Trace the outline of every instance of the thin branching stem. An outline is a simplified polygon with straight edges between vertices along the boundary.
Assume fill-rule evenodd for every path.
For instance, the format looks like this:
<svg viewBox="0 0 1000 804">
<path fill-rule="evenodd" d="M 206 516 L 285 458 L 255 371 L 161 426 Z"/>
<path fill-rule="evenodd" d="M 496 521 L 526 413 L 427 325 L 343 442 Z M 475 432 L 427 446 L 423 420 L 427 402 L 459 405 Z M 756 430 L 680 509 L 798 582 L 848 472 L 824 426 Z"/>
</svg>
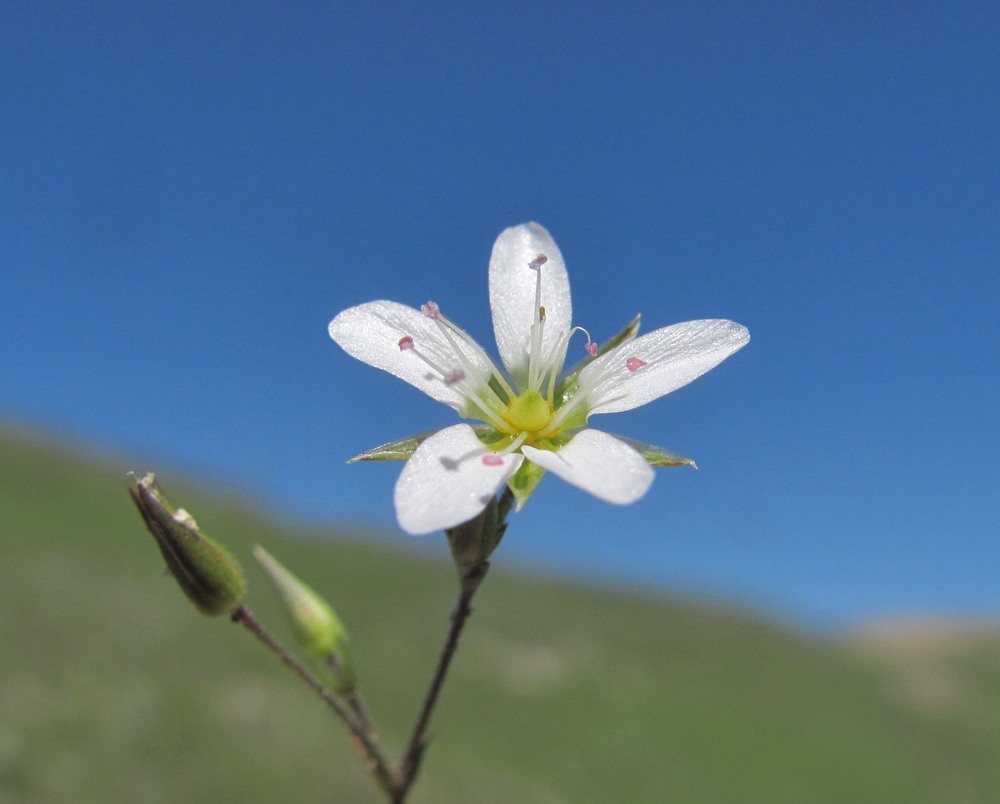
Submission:
<svg viewBox="0 0 1000 804">
<path fill-rule="evenodd" d="M 347 703 L 356 716 L 359 723 L 365 730 L 373 740 L 377 740 L 377 731 L 375 727 L 373 719 L 364 701 L 358 692 L 354 691 L 349 694 L 346 698 Z"/>
<path fill-rule="evenodd" d="M 451 617 L 451 624 L 434 673 L 403 756 L 393 772 L 380 747 L 372 719 L 360 696 L 356 692 L 341 700 L 323 685 L 299 660 L 279 643 L 243 605 L 232 614 L 232 621 L 242 624 L 318 695 L 344 724 L 363 761 L 392 804 L 403 804 L 415 780 L 427 743 L 427 731 L 466 623 L 472 611 L 472 600 L 489 569 L 489 562 L 483 559 L 460 565 L 460 588 L 457 602 Z M 514 495 L 506 488 L 497 503 L 496 540 L 494 548 L 505 530 L 505 520 L 514 502 Z"/>
<path fill-rule="evenodd" d="M 350 736 L 362 755 L 368 769 L 385 792 L 391 797 L 393 793 L 393 777 L 368 720 L 361 720 L 329 690 L 292 654 L 283 647 L 244 606 L 240 606 L 231 616 L 233 621 L 242 625 L 267 647 L 280 658 L 282 662 L 313 690 L 343 722 Z"/>
</svg>

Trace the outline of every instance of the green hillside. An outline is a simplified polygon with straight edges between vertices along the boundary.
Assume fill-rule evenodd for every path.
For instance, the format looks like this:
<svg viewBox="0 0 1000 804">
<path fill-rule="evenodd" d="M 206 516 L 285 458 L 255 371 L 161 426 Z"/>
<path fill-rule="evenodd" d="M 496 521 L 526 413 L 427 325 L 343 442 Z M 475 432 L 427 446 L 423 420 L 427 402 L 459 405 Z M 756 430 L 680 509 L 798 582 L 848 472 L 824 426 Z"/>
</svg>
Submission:
<svg viewBox="0 0 1000 804">
<path fill-rule="evenodd" d="M 412 801 L 418 804 L 485 802 L 1000 802 L 1000 639 L 979 630 L 955 639 L 904 640 L 890 630 L 856 640 L 824 641 L 742 613 L 706 604 L 612 593 L 521 575 L 506 565 L 502 546 L 480 595 L 432 728 L 433 738 Z M 202 618 L 180 594 L 126 495 L 126 469 L 153 469 L 82 457 L 46 443 L 6 433 L 0 444 L 0 802 L 379 802 L 375 787 L 360 769 L 338 722 L 270 655 L 231 622 Z M 252 585 L 248 605 L 285 640 L 290 640 L 248 548 L 258 541 L 334 603 L 350 629 L 366 697 L 393 757 L 403 745 L 433 666 L 453 603 L 454 577 L 441 537 L 440 562 L 341 534 L 324 540 L 273 523 L 237 496 L 199 492 L 161 471 L 159 478 L 170 500 L 189 508 L 207 531 L 226 542 L 243 561 Z"/>
</svg>

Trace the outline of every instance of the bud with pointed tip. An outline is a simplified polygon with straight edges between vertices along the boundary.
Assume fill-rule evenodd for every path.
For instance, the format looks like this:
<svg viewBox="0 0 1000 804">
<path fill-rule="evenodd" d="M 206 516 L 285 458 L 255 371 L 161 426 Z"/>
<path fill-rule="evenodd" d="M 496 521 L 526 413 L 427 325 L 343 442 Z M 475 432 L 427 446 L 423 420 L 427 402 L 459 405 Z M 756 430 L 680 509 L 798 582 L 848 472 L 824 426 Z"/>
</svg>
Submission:
<svg viewBox="0 0 1000 804">
<path fill-rule="evenodd" d="M 187 596 L 204 615 L 211 616 L 233 613 L 242 603 L 246 593 L 246 581 L 239 563 L 225 548 L 202 532 L 192 516 L 183 509 L 173 510 L 156 485 L 154 475 L 150 473 L 133 483 L 129 492 L 148 529 L 155 539 L 169 569 Z"/>
<path fill-rule="evenodd" d="M 302 648 L 314 657 L 320 660 L 334 682 L 334 690 L 341 695 L 348 695 L 356 689 L 356 679 L 353 660 L 349 647 L 346 629 L 329 604 L 313 590 L 296 577 L 260 546 L 255 546 L 254 555 L 267 573 L 275 588 L 297 639 Z"/>
</svg>

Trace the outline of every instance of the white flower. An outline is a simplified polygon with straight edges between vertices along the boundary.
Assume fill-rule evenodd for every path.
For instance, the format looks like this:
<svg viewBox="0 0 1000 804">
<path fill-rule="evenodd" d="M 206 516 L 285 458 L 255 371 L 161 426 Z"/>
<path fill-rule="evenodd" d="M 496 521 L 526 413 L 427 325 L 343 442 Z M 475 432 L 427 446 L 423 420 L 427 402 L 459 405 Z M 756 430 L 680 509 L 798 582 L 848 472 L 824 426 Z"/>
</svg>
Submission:
<svg viewBox="0 0 1000 804">
<path fill-rule="evenodd" d="M 489 291 L 496 340 L 506 373 L 497 367 L 478 344 L 429 301 L 418 310 L 392 301 L 375 301 L 342 311 L 329 325 L 330 335 L 348 354 L 396 376 L 455 409 L 464 418 L 478 419 L 488 426 L 460 423 L 437 432 L 374 450 L 370 457 L 410 457 L 396 485 L 394 498 L 399 526 L 415 535 L 455 526 L 475 517 L 506 482 L 523 503 L 546 470 L 608 502 L 627 505 L 643 496 L 654 478 L 650 463 L 670 455 L 660 450 L 652 458 L 620 438 L 586 427 L 590 415 L 624 411 L 643 405 L 692 381 L 746 344 L 750 338 L 746 327 L 727 320 L 697 320 L 663 328 L 636 338 L 637 321 L 600 350 L 581 327 L 571 328 L 571 301 L 568 275 L 558 247 L 544 227 L 530 223 L 506 229 L 494 244 L 489 270 Z M 584 367 L 562 373 L 569 341 L 576 332 L 587 335 Z M 679 458 L 658 463 L 690 462 Z"/>
</svg>

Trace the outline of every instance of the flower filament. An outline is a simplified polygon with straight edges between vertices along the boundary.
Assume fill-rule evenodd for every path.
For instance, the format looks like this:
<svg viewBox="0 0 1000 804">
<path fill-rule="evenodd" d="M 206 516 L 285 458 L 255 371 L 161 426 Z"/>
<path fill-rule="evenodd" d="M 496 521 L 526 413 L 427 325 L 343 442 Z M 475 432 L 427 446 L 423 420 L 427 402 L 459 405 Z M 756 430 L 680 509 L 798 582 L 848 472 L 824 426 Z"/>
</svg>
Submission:
<svg viewBox="0 0 1000 804">
<path fill-rule="evenodd" d="M 560 399 L 556 400 L 556 389 L 570 338 L 579 331 L 586 335 L 585 349 L 592 359 L 598 355 L 598 348 L 585 328 L 573 327 L 556 338 L 548 349 L 544 349 L 545 310 L 542 297 L 541 267 L 549 260 L 545 254 L 539 254 L 526 266 L 536 273 L 533 317 L 528 340 L 526 387 L 520 393 L 474 339 L 442 313 L 437 303 L 429 301 L 421 306 L 421 312 L 436 324 L 451 349 L 457 364 L 449 367 L 440 365 L 419 349 L 412 336 L 404 335 L 398 342 L 400 351 L 410 351 L 431 368 L 435 377 L 449 387 L 458 391 L 467 403 L 460 414 L 482 420 L 493 426 L 500 438 L 489 444 L 491 451 L 482 460 L 488 465 L 498 465 L 499 457 L 516 450 L 525 443 L 544 448 L 555 448 L 551 441 L 564 430 L 574 430 L 586 424 L 587 412 L 584 405 L 597 380 L 560 392 Z M 625 363 L 628 371 L 633 372 L 646 365 L 640 358 L 630 356 Z"/>
</svg>

